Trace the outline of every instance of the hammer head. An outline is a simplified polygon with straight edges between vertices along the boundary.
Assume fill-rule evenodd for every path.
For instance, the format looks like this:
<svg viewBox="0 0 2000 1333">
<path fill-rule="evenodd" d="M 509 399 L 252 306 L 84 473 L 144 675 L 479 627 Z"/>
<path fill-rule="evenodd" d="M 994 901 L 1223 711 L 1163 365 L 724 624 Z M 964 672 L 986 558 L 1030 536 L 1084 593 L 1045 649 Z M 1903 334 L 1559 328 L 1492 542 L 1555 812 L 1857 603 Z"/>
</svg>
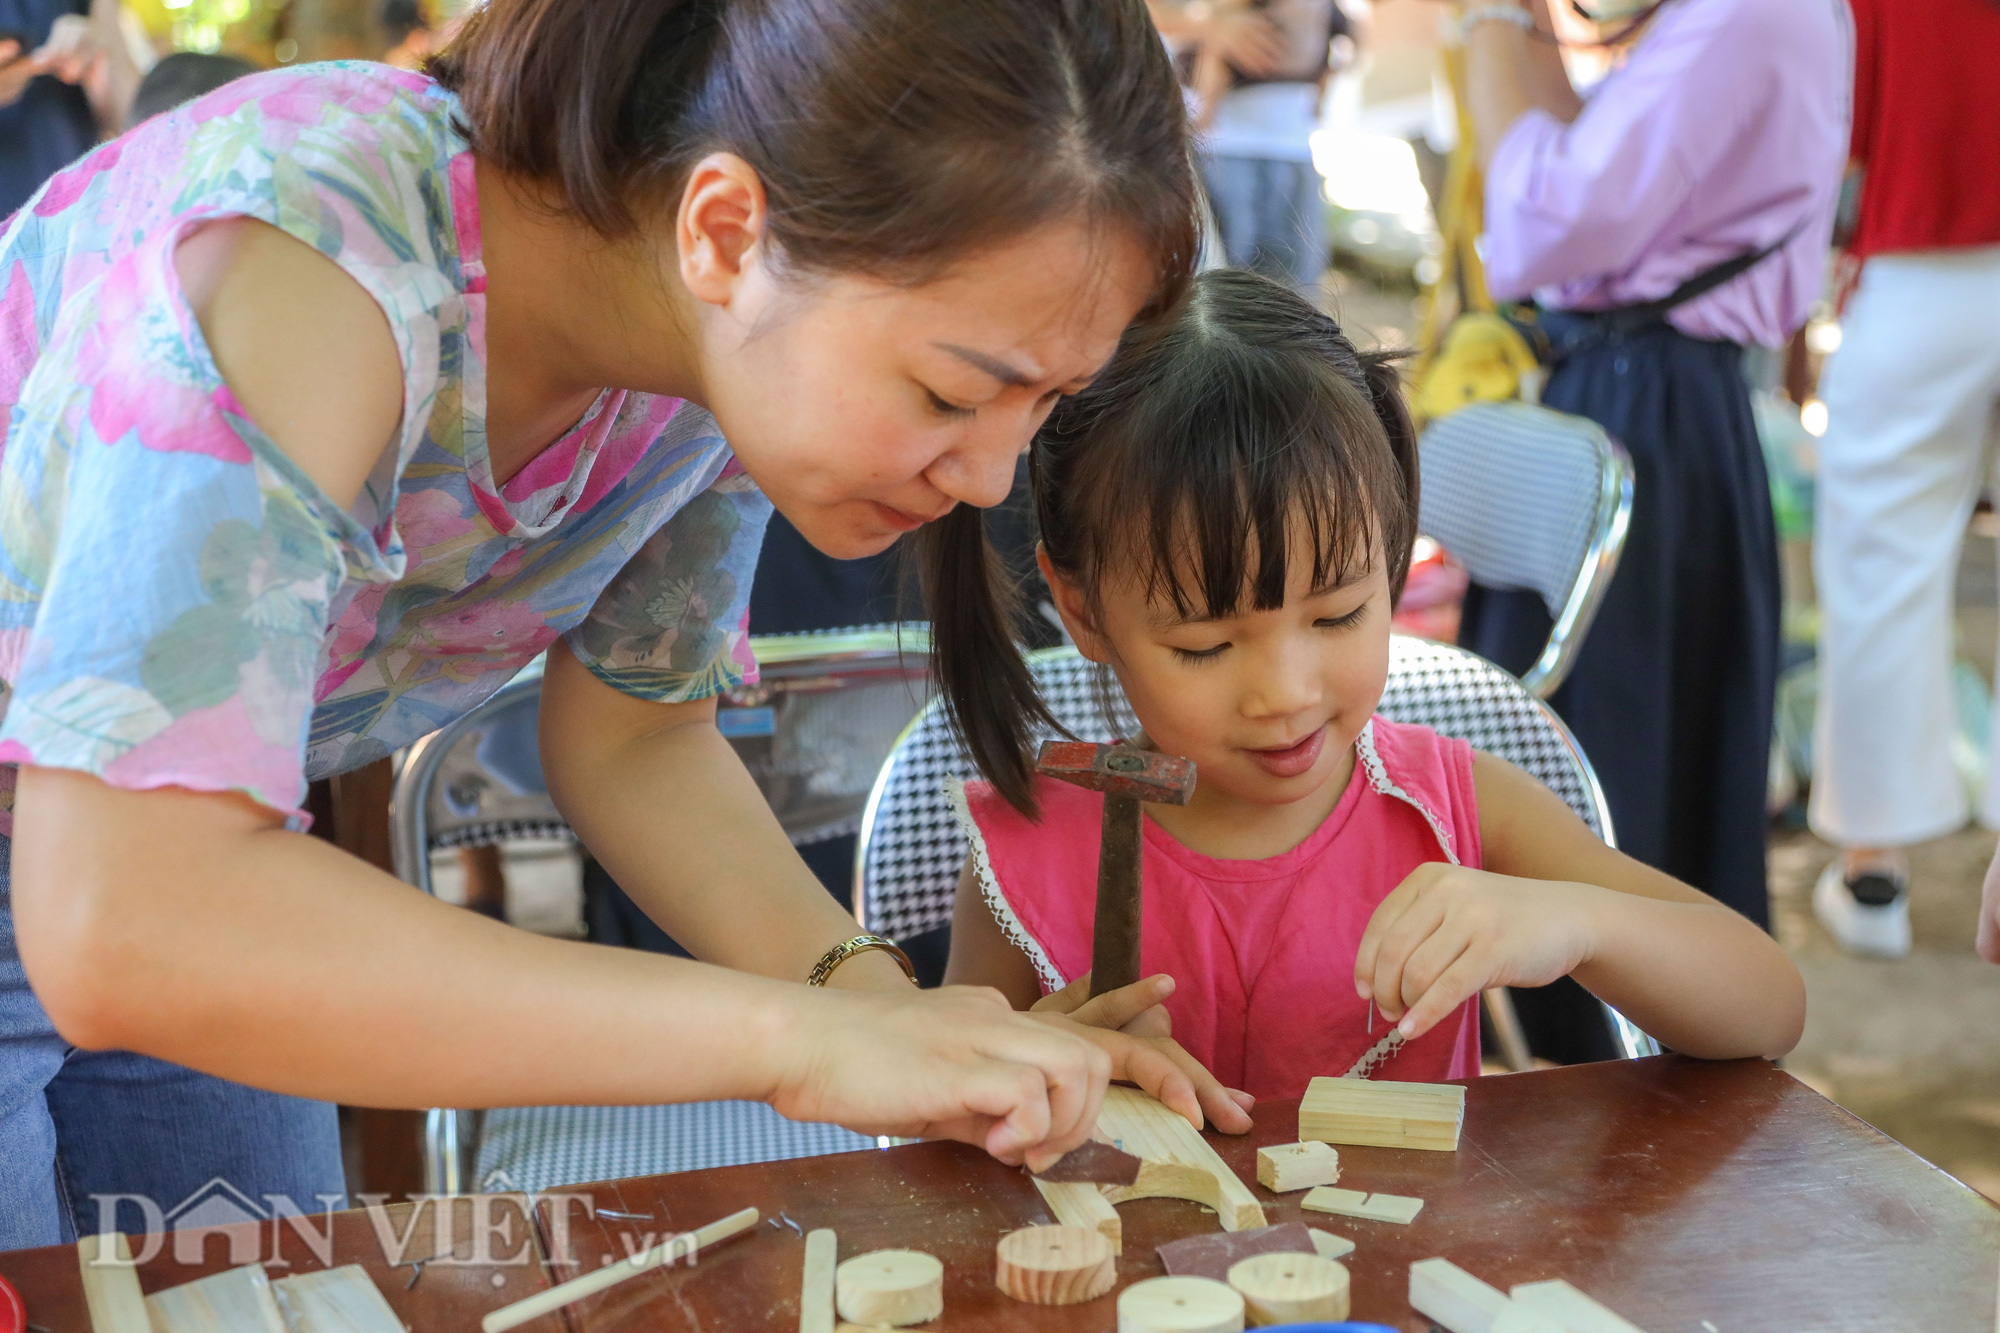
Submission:
<svg viewBox="0 0 2000 1333">
<path fill-rule="evenodd" d="M 1111 796 L 1122 796 L 1157 804 L 1185 805 L 1195 790 L 1196 773 L 1193 761 L 1121 745 L 1052 741 L 1042 744 L 1036 769 L 1042 774 Z"/>
</svg>

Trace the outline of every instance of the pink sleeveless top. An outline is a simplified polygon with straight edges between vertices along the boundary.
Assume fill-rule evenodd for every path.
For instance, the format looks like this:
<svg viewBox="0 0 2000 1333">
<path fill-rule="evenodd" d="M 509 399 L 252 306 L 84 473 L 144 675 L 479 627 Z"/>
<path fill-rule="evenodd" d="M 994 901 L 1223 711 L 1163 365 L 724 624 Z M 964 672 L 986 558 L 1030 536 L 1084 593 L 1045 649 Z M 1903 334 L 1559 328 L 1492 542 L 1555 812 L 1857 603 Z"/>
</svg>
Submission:
<svg viewBox="0 0 2000 1333">
<path fill-rule="evenodd" d="M 1401 1042 L 1355 993 L 1351 973 L 1361 937 L 1376 907 L 1416 866 L 1432 860 L 1480 866 L 1480 842 L 1471 746 L 1420 727 L 1374 718 L 1357 739 L 1354 778 L 1326 821 L 1299 846 L 1267 860 L 1226 860 L 1196 854 L 1149 819 L 1144 828 L 1141 962 L 1145 973 L 1167 972 L 1178 984 L 1167 1005 L 1175 1038 L 1225 1084 L 1263 1098 L 1298 1098 L 1312 1077 L 1354 1072 L 1407 1082 L 1472 1077 L 1480 1068 L 1476 998 L 1413 1042 Z M 1030 823 L 981 781 L 953 794 L 986 901 L 1003 932 L 1031 958 L 1046 994 L 1090 969 L 1102 797 L 1065 783 L 1037 779 L 1041 823 Z"/>
</svg>

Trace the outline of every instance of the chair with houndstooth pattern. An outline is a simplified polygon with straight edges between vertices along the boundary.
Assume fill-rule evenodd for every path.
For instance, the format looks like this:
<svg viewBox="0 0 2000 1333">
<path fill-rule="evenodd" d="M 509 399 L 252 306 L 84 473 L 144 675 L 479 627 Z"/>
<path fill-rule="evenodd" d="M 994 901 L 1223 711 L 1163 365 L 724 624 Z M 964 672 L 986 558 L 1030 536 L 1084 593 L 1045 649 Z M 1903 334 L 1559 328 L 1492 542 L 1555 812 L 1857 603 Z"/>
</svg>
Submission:
<svg viewBox="0 0 2000 1333">
<path fill-rule="evenodd" d="M 751 640 L 763 681 L 724 696 L 717 718 L 796 845 L 854 832 L 881 761 L 928 696 L 927 637 L 921 628 L 876 628 Z M 664 1106 L 547 1106 L 468 1111 L 434 1107 L 426 1116 L 424 1152 L 427 1191 L 458 1194 L 466 1189 L 534 1191 L 592 1181 L 876 1148 L 879 1141 L 833 1125 L 791 1122 L 760 1102 L 714 1101 Z M 570 840 L 573 836 L 550 798 L 536 752 L 535 725 L 541 684 L 539 660 L 480 706 L 404 752 L 392 799 L 391 831 L 398 876 L 433 893 L 431 857 L 440 850 L 526 840 Z"/>
<path fill-rule="evenodd" d="M 1593 421 L 1518 401 L 1470 404 L 1432 422 L 1420 440 L 1420 531 L 1439 542 L 1483 587 L 1537 592 L 1553 619 L 1551 638 L 1522 681 L 1539 698 L 1550 698 L 1571 669 L 1618 562 L 1632 511 L 1632 463 L 1624 448 Z"/>
<path fill-rule="evenodd" d="M 857 857 L 857 915 L 863 928 L 893 938 L 907 938 L 948 925 L 967 847 L 946 797 L 945 780 L 974 776 L 969 758 L 952 729 L 941 699 L 932 701 L 900 738 L 879 776 L 863 819 Z M 1592 768 L 1560 719 L 1514 677 L 1478 656 L 1457 648 L 1398 635 L 1392 638 L 1389 678 L 1379 712 L 1394 721 L 1422 724 L 1515 763 L 1554 791 L 1606 842 L 1615 845 L 1608 809 Z M 1108 720 L 1100 701 L 1099 671 L 1070 647 L 1030 653 L 1031 672 L 1057 721 L 1083 740 L 1109 740 L 1136 733 L 1139 727 L 1113 681 L 1103 683 L 1114 713 Z M 1609 1006 L 1604 1007 L 1617 1047 L 1629 1058 L 1658 1053 L 1653 1041 Z M 1525 1045 L 1509 1027 L 1512 1006 L 1489 1006 L 1512 1066 L 1526 1068 Z"/>
</svg>

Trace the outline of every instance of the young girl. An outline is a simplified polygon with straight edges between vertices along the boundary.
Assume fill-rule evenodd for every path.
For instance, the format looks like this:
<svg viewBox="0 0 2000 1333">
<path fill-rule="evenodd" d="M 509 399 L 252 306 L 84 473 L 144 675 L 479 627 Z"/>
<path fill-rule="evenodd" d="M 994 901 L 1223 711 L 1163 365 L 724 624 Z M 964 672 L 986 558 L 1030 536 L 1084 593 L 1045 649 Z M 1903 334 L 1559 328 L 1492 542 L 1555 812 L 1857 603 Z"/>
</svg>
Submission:
<svg viewBox="0 0 2000 1333">
<path fill-rule="evenodd" d="M 1569 974 L 1674 1049 L 1709 1058 L 1783 1054 L 1799 1038 L 1804 1010 L 1803 982 L 1778 945 L 1738 913 L 1602 844 L 1560 800 L 1514 766 L 1426 729 L 1374 716 L 1388 674 L 1390 621 L 1414 537 L 1418 481 L 1413 432 L 1385 358 L 1358 354 L 1331 320 L 1276 283 L 1226 270 L 1203 275 L 1171 325 L 1131 337 L 1104 374 L 1042 429 L 1031 451 L 1044 574 L 1081 653 L 1113 671 L 1153 748 L 1194 760 L 1198 787 L 1186 807 L 1146 806 L 1142 959 L 1156 977 L 1082 1008 L 1090 957 L 1101 796 L 1033 776 L 1024 740 L 1041 707 L 1029 688 L 961 721 L 988 781 L 965 784 L 960 810 L 973 848 L 959 885 L 948 980 L 996 986 L 1018 1007 L 1057 1008 L 1113 1025 L 1162 999 L 1174 1039 L 1223 1083 L 1251 1095 L 1209 1110 L 1220 1128 L 1241 1127 L 1250 1097 L 1297 1097 L 1312 1076 L 1356 1072 L 1403 1081 L 1469 1077 L 1479 1070 L 1477 995 L 1490 985 L 1542 985 Z M 1157 1011 L 1140 1028 L 1165 1036 Z"/>
</svg>

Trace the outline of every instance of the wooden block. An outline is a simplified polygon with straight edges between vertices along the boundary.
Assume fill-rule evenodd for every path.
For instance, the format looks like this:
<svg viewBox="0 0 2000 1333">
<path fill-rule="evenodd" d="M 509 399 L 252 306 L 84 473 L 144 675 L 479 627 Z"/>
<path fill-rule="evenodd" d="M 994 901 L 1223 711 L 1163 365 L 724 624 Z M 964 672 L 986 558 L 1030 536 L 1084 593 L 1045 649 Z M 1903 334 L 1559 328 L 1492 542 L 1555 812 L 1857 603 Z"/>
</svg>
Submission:
<svg viewBox="0 0 2000 1333">
<path fill-rule="evenodd" d="M 1530 1307 L 1509 1299 L 1493 1322 L 1492 1333 L 1569 1333 L 1568 1326 L 1552 1319 Z"/>
<path fill-rule="evenodd" d="M 154 1333 L 287 1333 L 266 1272 L 261 1264 L 250 1264 L 160 1291 L 144 1299 Z"/>
<path fill-rule="evenodd" d="M 1299 1109 L 1299 1139 L 1331 1143 L 1455 1151 L 1463 1121 L 1465 1088 L 1459 1085 L 1390 1082 L 1353 1078 L 1318 1077 L 1311 1081 Z"/>
<path fill-rule="evenodd" d="M 1115 1252 L 1122 1252 L 1122 1221 L 1112 1204 L 1105 1196 L 1101 1186 L 1089 1183 L 1058 1183 L 1035 1178 L 1034 1184 L 1058 1224 L 1097 1230 L 1111 1242 Z"/>
<path fill-rule="evenodd" d="M 1243 1333 L 1246 1306 L 1241 1295 L 1224 1283 L 1198 1277 L 1170 1276 L 1139 1281 L 1119 1294 L 1117 1333 Z"/>
<path fill-rule="evenodd" d="M 1644 1333 L 1639 1328 L 1562 1279 L 1515 1285 L 1511 1292 L 1513 1303 L 1556 1324 L 1567 1333 Z"/>
<path fill-rule="evenodd" d="M 1228 1283 L 1244 1299 L 1247 1322 L 1254 1327 L 1317 1321 L 1334 1322 L 1344 1321 L 1349 1314 L 1350 1288 L 1348 1272 L 1340 1263 L 1315 1255 L 1267 1254 L 1244 1260 L 1229 1270 Z"/>
<path fill-rule="evenodd" d="M 1409 1302 L 1412 1308 L 1453 1333 L 1493 1333 L 1494 1321 L 1510 1302 L 1508 1296 L 1443 1258 L 1431 1258 L 1412 1264 L 1409 1271 Z"/>
<path fill-rule="evenodd" d="M 1294 1222 L 1232 1233 L 1220 1232 L 1199 1234 L 1166 1243 L 1157 1247 L 1157 1253 L 1168 1274 L 1204 1277 L 1226 1282 L 1229 1270 L 1237 1263 L 1255 1255 L 1273 1253 L 1316 1253 L 1312 1233 L 1304 1224 Z"/>
<path fill-rule="evenodd" d="M 802 1276 L 799 1333 L 833 1333 L 835 1321 L 835 1269 L 837 1261 L 837 1235 L 832 1229 L 815 1229 L 806 1235 Z"/>
<path fill-rule="evenodd" d="M 932 1255 L 920 1251 L 891 1249 L 863 1254 L 840 1263 L 836 1270 L 837 1309 L 842 1319 L 854 1323 L 900 1327 L 935 1320 L 942 1312 L 943 1264 Z"/>
<path fill-rule="evenodd" d="M 1413 1197 L 1384 1194 L 1366 1195 L 1359 1191 L 1320 1187 L 1309 1192 L 1300 1204 L 1303 1209 L 1369 1220 L 1405 1224 L 1412 1222 L 1424 1205 L 1424 1201 Z"/>
<path fill-rule="evenodd" d="M 1114 1085 L 1108 1089 L 1098 1123 L 1098 1136 L 1112 1140 L 1142 1160 L 1137 1180 L 1130 1185 L 1105 1187 L 1104 1196 L 1114 1204 L 1134 1199 L 1161 1197 L 1188 1199 L 1214 1209 L 1225 1232 L 1263 1226 L 1267 1222 L 1256 1196 L 1185 1119 L 1146 1093 Z"/>
<path fill-rule="evenodd" d="M 289 1333 L 406 1333 L 406 1329 L 361 1265 L 348 1265 L 316 1272 L 299 1274 L 272 1282 L 272 1291 Z"/>
<path fill-rule="evenodd" d="M 82 1237 L 77 1246 L 81 1279 L 93 1333 L 151 1333 L 151 1325 L 125 1234 L 114 1232 Z"/>
<path fill-rule="evenodd" d="M 1039 1226 L 1020 1229 L 1003 1236 L 996 1248 L 996 1285 L 1012 1299 L 1038 1305 L 1069 1305 L 1091 1300 L 1106 1293 L 1115 1284 L 1117 1253 L 1108 1238 L 1095 1229 L 1070 1226 Z"/>
<path fill-rule="evenodd" d="M 1262 1148 L 1256 1153 L 1258 1182 L 1266 1188 L 1279 1193 L 1335 1184 L 1340 1174 L 1338 1152 L 1323 1142 L 1304 1141 L 1299 1143 Z"/>
<path fill-rule="evenodd" d="M 1356 1247 L 1354 1241 L 1317 1228 L 1309 1228 L 1311 1239 L 1317 1253 L 1326 1258 L 1339 1260 L 1354 1252 Z"/>
</svg>

